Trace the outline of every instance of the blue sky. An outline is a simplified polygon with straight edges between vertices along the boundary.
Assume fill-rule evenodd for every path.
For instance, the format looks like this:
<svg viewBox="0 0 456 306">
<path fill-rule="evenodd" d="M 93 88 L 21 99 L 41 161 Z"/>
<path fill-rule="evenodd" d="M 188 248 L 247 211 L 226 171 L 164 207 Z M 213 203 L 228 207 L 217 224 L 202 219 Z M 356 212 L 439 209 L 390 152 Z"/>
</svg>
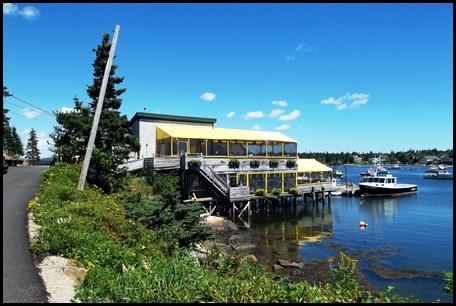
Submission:
<svg viewBox="0 0 456 306">
<path fill-rule="evenodd" d="M 184 4 L 101 4 L 79 3 L 67 4 L 3 3 L 3 84 L 14 97 L 4 98 L 4 107 L 9 109 L 10 125 L 16 127 L 25 147 L 31 127 L 37 131 L 41 157 L 51 156 L 48 147 L 55 120 L 51 113 L 74 107 L 73 96 L 77 97 L 86 104 L 90 102 L 85 89 L 93 83 L 94 50 L 100 43 L 104 32 L 109 33 L 112 39 L 116 25 L 120 26 L 113 64 L 117 65 L 116 76 L 124 77 L 124 82 L 116 88 L 127 88 L 120 111 L 130 119 L 138 112 L 204 117 L 217 119 L 215 127 L 280 132 L 298 141 L 298 152 L 382 152 L 431 149 L 445 150 L 453 148 L 453 4 L 308 4 L 304 3 L 284 4 Z"/>
</svg>

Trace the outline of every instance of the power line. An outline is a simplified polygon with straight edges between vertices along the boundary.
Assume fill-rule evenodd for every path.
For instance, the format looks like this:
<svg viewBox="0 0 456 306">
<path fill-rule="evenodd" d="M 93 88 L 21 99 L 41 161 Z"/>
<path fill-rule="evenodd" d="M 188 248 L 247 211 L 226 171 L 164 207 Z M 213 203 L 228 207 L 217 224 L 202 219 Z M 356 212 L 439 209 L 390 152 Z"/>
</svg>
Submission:
<svg viewBox="0 0 456 306">
<path fill-rule="evenodd" d="M 34 118 L 30 118 L 21 114 L 13 112 L 11 112 L 11 114 L 15 114 L 26 118 L 29 119 L 31 119 L 40 121 L 51 124 L 55 125 L 54 124 L 56 123 L 49 122 L 42 120 Z"/>
<path fill-rule="evenodd" d="M 33 105 L 32 104 L 25 101 L 13 95 L 10 96 L 24 103 L 33 107 L 42 111 L 43 112 L 52 116 L 56 116 L 53 113 L 49 112 L 38 107 Z"/>
<path fill-rule="evenodd" d="M 24 107 L 20 105 L 18 105 L 16 104 L 8 101 L 3 101 L 5 102 L 12 105 L 22 108 Z M 40 110 L 36 111 L 39 112 L 39 113 L 44 115 L 55 116 L 52 114 L 53 115 L 49 115 L 49 113 L 44 113 L 44 112 Z"/>
</svg>

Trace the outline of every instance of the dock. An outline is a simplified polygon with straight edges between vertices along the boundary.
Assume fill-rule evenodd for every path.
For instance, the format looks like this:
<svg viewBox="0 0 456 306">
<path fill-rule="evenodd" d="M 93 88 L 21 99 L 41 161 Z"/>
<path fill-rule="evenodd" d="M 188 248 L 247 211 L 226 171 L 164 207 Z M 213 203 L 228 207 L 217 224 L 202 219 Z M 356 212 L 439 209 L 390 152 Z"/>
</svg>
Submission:
<svg viewBox="0 0 456 306">
<path fill-rule="evenodd" d="M 336 184 L 333 191 L 331 193 L 332 196 L 354 196 L 355 193 L 359 188 L 356 184 L 348 182 L 344 184 Z"/>
</svg>

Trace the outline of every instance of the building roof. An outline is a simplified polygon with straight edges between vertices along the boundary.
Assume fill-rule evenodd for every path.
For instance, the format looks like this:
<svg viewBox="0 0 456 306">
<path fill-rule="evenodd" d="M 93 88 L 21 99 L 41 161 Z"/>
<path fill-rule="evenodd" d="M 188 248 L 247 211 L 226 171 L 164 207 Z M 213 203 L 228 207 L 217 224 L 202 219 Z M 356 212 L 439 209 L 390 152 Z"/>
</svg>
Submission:
<svg viewBox="0 0 456 306">
<path fill-rule="evenodd" d="M 302 158 L 298 159 L 298 173 L 307 172 L 331 172 L 334 170 L 333 169 L 321 163 L 314 159 L 300 159 Z"/>
<path fill-rule="evenodd" d="M 218 120 L 214 118 L 208 118 L 188 116 L 171 115 L 163 114 L 152 113 L 142 112 L 137 112 L 132 118 L 129 122 L 134 122 L 137 120 L 143 119 L 164 121 L 169 121 L 183 123 L 187 122 L 188 123 L 199 123 L 210 124 L 214 125 L 213 124 Z"/>
<path fill-rule="evenodd" d="M 188 127 L 168 126 L 157 125 L 156 132 L 157 130 L 157 140 L 170 137 L 183 138 L 217 140 L 239 140 L 262 141 L 277 141 L 293 143 L 297 143 L 297 141 L 279 132 L 270 132 L 262 131 L 244 130 L 221 128 Z"/>
</svg>

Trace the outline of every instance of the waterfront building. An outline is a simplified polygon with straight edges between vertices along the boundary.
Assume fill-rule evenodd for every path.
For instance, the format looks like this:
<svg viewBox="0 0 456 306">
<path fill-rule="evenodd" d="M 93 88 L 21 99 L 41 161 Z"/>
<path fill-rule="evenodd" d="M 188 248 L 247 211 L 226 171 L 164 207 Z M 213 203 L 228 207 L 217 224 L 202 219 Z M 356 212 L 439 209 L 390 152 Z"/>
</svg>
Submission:
<svg viewBox="0 0 456 306">
<path fill-rule="evenodd" d="M 122 167 L 126 167 L 131 171 L 138 170 L 149 165 L 158 171 L 177 170 L 181 173 L 183 199 L 206 199 L 210 201 L 224 201 L 228 203 L 246 201 L 257 195 L 269 195 L 279 189 L 279 193 L 301 195 L 312 192 L 331 191 L 332 185 L 332 169 L 314 160 L 310 164 L 298 159 L 298 142 L 280 132 L 231 129 L 214 127 L 217 119 L 138 112 L 131 119 L 131 133 L 139 138 L 141 146 L 140 152 L 132 156 Z M 298 180 L 299 174 L 308 176 L 310 180 Z"/>
</svg>

